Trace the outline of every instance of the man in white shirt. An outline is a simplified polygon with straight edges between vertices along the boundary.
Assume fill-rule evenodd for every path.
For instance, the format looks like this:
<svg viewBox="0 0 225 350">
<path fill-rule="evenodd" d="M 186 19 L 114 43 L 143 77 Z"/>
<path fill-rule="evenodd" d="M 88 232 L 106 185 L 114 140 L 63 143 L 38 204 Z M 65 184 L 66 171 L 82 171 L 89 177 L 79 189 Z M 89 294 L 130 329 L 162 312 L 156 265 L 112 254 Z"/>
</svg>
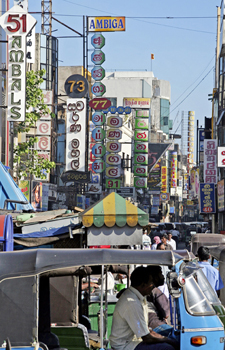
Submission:
<svg viewBox="0 0 225 350">
<path fill-rule="evenodd" d="M 167 243 L 171 245 L 174 251 L 175 249 L 176 251 L 176 242 L 173 238 L 172 240 L 172 234 L 170 231 L 168 234 L 168 238 Z"/>
<path fill-rule="evenodd" d="M 145 229 L 142 237 L 142 249 L 145 250 L 151 250 L 151 240 L 147 233 L 147 229 L 146 231 Z"/>
<path fill-rule="evenodd" d="M 150 266 L 146 267 L 140 266 L 134 270 L 131 275 L 131 286 L 122 294 L 117 303 L 113 316 L 111 334 L 109 338 L 111 346 L 113 350 L 174 350 L 174 348 L 171 344 L 175 344 L 173 340 L 164 337 L 148 328 L 148 310 L 145 296 L 150 294 L 153 288 L 164 283 L 164 279 L 160 266 Z"/>
</svg>

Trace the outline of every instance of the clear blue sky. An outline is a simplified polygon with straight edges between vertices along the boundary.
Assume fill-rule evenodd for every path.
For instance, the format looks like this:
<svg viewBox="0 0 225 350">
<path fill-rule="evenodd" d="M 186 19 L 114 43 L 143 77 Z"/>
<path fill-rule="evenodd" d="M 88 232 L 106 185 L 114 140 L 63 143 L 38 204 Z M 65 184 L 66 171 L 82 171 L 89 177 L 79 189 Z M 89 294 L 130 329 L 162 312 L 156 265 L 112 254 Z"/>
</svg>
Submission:
<svg viewBox="0 0 225 350">
<path fill-rule="evenodd" d="M 114 15 L 126 17 L 126 31 L 117 33 L 104 33 L 106 44 L 104 49 L 106 60 L 103 66 L 106 70 L 151 70 L 151 53 L 155 54 L 155 58 L 152 62 L 152 69 L 155 76 L 159 79 L 168 80 L 171 85 L 171 119 L 176 120 L 174 124 L 174 132 L 179 125 L 182 111 L 193 110 L 202 125 L 205 116 L 211 117 L 211 103 L 208 99 L 208 94 L 212 93 L 214 85 L 214 74 L 217 20 L 217 6 L 221 6 L 220 0 L 191 0 L 187 1 L 169 0 L 154 1 L 150 0 L 141 0 L 137 1 L 131 0 L 116 0 L 112 1 L 104 0 L 81 0 L 53 0 L 53 16 L 70 27 L 82 33 L 83 27 L 83 16 L 95 16 Z M 74 38 L 67 39 L 59 38 L 59 65 L 82 65 L 82 39 Z M 57 37 L 75 34 L 53 20 L 52 25 L 53 35 Z M 41 11 L 41 0 L 29 0 L 29 11 Z M 41 15 L 34 15 L 38 21 L 36 28 L 37 33 L 41 31 Z M 89 53 L 89 63 L 91 64 L 90 57 L 91 53 Z M 136 19 L 132 17 L 141 17 Z M 173 17 L 168 19 L 165 17 Z"/>
</svg>

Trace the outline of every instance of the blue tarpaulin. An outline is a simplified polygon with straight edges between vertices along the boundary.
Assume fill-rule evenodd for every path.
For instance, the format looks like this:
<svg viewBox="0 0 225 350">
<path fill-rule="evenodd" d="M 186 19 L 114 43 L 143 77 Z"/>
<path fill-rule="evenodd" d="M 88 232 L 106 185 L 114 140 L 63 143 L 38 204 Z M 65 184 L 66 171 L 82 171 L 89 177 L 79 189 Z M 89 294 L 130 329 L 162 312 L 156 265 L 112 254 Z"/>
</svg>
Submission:
<svg viewBox="0 0 225 350">
<path fill-rule="evenodd" d="M 21 191 L 19 187 L 8 172 L 5 166 L 0 162 L 0 209 L 4 209 L 5 201 L 7 199 L 19 201 L 27 201 L 26 197 L 24 195 Z M 34 210 L 31 204 L 30 203 L 26 204 L 7 203 L 7 205 L 6 209 L 9 210 L 16 210 L 14 209 L 26 211 Z"/>
</svg>

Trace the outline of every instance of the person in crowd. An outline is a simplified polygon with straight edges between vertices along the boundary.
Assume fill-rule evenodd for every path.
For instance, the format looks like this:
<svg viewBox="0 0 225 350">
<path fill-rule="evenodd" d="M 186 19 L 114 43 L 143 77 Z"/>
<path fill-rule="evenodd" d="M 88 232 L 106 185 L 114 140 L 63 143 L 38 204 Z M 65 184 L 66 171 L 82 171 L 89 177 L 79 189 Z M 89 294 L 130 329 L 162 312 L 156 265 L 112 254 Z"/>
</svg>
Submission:
<svg viewBox="0 0 225 350">
<path fill-rule="evenodd" d="M 161 238 L 161 242 L 164 244 L 165 248 L 165 250 L 173 250 L 172 246 L 168 243 L 168 235 L 167 234 L 163 234 Z"/>
<path fill-rule="evenodd" d="M 146 229 L 145 229 L 142 236 L 142 249 L 145 250 L 151 250 L 151 240 Z"/>
<path fill-rule="evenodd" d="M 155 249 L 160 250 L 165 250 L 165 246 L 163 242 L 161 242 L 157 244 L 157 248 Z"/>
<path fill-rule="evenodd" d="M 152 328 L 154 331 L 163 335 L 167 335 L 172 331 L 173 327 L 169 325 L 168 324 L 168 320 L 170 313 L 170 308 L 169 301 L 165 294 L 159 288 L 155 287 L 149 296 L 147 296 L 148 308 L 148 326 Z"/>
<path fill-rule="evenodd" d="M 209 249 L 208 247 L 200 246 L 198 249 L 197 253 L 199 260 L 199 265 L 203 268 L 203 272 L 207 278 L 212 287 L 219 297 L 219 292 L 224 286 L 224 285 L 218 270 L 209 263 L 210 255 Z"/>
<path fill-rule="evenodd" d="M 171 350 L 177 348 L 177 343 L 173 340 L 154 332 L 151 328 L 148 328 L 148 309 L 145 296 L 149 295 L 155 286 L 158 286 L 164 283 L 164 278 L 162 274 L 160 266 L 149 266 L 147 267 L 139 266 L 131 273 L 131 286 L 126 290 L 122 294 L 117 302 L 113 316 L 111 334 L 109 338 L 111 346 L 114 350 Z"/>
<path fill-rule="evenodd" d="M 172 234 L 170 231 L 168 234 L 168 238 L 167 243 L 172 246 L 173 250 L 176 250 L 176 242 L 173 238 L 172 240 Z"/>
<path fill-rule="evenodd" d="M 157 246 L 161 241 L 159 236 L 155 236 L 153 239 L 153 243 L 154 242 L 151 247 L 152 250 L 156 250 L 157 248 Z"/>
</svg>

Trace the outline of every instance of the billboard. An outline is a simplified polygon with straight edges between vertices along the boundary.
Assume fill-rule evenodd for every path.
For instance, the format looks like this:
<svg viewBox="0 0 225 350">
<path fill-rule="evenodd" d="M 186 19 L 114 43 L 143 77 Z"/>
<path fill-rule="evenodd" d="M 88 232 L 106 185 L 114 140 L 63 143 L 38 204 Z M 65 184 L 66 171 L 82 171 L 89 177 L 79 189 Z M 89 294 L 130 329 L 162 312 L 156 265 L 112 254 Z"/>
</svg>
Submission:
<svg viewBox="0 0 225 350">
<path fill-rule="evenodd" d="M 88 32 L 104 32 L 121 31 L 125 31 L 125 17 L 115 17 L 106 16 L 102 17 L 88 17 Z"/>
</svg>

